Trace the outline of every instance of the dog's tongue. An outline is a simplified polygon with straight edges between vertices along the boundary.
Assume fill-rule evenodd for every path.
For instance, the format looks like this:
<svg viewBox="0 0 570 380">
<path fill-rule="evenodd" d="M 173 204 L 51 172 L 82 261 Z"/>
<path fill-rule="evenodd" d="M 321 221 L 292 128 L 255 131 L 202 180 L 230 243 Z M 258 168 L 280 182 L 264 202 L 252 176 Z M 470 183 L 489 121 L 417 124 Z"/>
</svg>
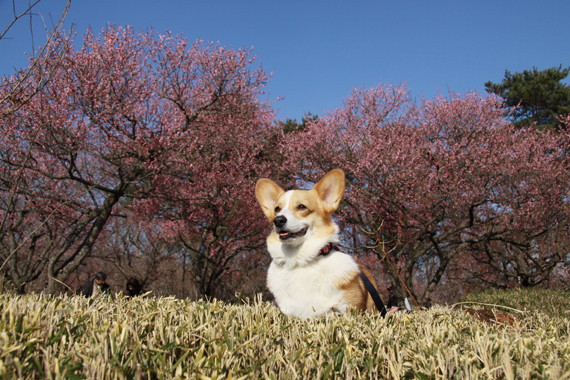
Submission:
<svg viewBox="0 0 570 380">
<path fill-rule="evenodd" d="M 281 238 L 285 238 L 289 236 L 290 234 L 290 232 L 280 232 L 279 235 Z"/>
</svg>

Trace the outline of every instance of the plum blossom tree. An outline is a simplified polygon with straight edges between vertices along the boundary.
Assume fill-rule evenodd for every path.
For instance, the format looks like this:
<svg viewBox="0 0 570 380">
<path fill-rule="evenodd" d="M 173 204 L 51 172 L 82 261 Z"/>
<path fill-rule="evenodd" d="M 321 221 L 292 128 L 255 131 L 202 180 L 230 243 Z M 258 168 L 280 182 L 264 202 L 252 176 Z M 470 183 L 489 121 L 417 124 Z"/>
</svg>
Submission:
<svg viewBox="0 0 570 380">
<path fill-rule="evenodd" d="M 139 207 L 151 206 L 150 212 L 162 217 L 165 237 L 172 241 L 180 242 L 180 254 L 184 256 L 195 294 L 198 298 L 203 296 L 214 297 L 219 292 L 224 290 L 223 284 L 228 283 L 228 277 L 238 274 L 231 265 L 233 261 L 245 255 L 251 261 L 260 261 L 265 245 L 265 238 L 267 227 L 266 221 L 254 212 L 256 205 L 253 191 L 255 182 L 261 177 L 270 175 L 271 162 L 257 159 L 263 147 L 266 132 L 253 134 L 250 128 L 245 121 L 225 130 L 214 126 L 204 127 L 205 135 L 196 150 L 182 153 L 178 168 L 163 179 L 166 183 L 153 189 L 153 193 L 170 201 L 160 204 L 151 204 L 141 201 Z M 227 120 L 229 126 L 237 120 Z M 240 125 L 246 127 L 240 131 Z M 223 277 L 226 281 L 220 282 Z"/>
<path fill-rule="evenodd" d="M 10 78 L 3 78 L 3 86 L 9 85 L 11 91 L 3 91 L 0 99 L 0 103 L 8 103 L 10 107 L 3 107 L 2 111 L 9 113 L 17 109 L 29 99 L 41 91 L 43 85 L 49 81 L 57 63 L 65 51 L 70 40 L 71 31 L 66 38 L 62 38 L 62 30 L 64 21 L 68 13 L 71 4 L 70 0 L 68 0 L 56 24 L 50 28 L 46 28 L 46 42 L 39 50 L 30 56 L 30 65 L 25 69 Z M 33 46 L 34 34 L 33 21 L 38 15 L 34 13 L 41 0 L 36 0 L 26 3 L 28 4 L 17 3 L 13 0 L 12 5 L 13 16 L 10 22 L 6 25 L 0 25 L 0 40 L 8 38 L 13 27 L 27 18 L 30 26 L 30 36 Z M 47 71 L 41 69 L 42 61 L 51 61 L 51 70 Z M 33 90 L 27 89 L 23 89 L 30 86 L 34 86 Z M 4 114 L 0 114 L 0 119 L 3 115 Z"/>
<path fill-rule="evenodd" d="M 343 217 L 353 235 L 359 231 L 355 249 L 357 254 L 369 246 L 375 246 L 380 260 L 389 260 L 412 293 L 422 303 L 429 303 L 436 287 L 443 278 L 450 263 L 461 254 L 485 254 L 501 252 L 504 268 L 517 269 L 519 275 L 546 275 L 550 266 L 565 259 L 550 249 L 551 245 L 539 239 L 557 231 L 568 219 L 568 204 L 569 186 L 568 157 L 563 150 L 568 136 L 514 128 L 505 118 L 505 109 L 499 98 L 491 96 L 483 98 L 473 92 L 464 96 L 452 95 L 414 103 L 404 86 L 378 86 L 371 89 L 356 89 L 345 101 L 343 106 L 307 126 L 305 131 L 290 136 L 289 152 L 292 162 L 302 165 L 302 179 L 310 181 L 313 174 L 335 167 L 344 168 L 349 180 Z M 405 295 L 397 275 L 385 267 L 385 271 L 401 295 Z M 414 282 L 418 276 L 426 279 L 422 285 Z"/>
<path fill-rule="evenodd" d="M 23 95 L 41 85 L 43 89 L 16 110 L 3 94 L 11 92 L 14 81 L 5 79 L 1 91 L 0 152 L 3 215 L 8 222 L 2 232 L 2 248 L 0 252 L 4 273 L 21 288 L 39 271 L 47 270 L 47 292 L 55 292 L 85 258 L 91 255 L 98 239 L 110 221 L 127 207 L 151 217 L 166 215 L 177 221 L 183 220 L 200 231 L 215 234 L 217 238 L 211 245 L 224 245 L 223 249 L 212 249 L 206 255 L 232 254 L 249 244 L 250 233 L 222 234 L 221 221 L 229 217 L 224 213 L 231 209 L 238 224 L 256 226 L 255 222 L 239 211 L 239 207 L 254 203 L 251 193 L 238 191 L 266 169 L 261 160 L 250 160 L 261 148 L 264 135 L 275 117 L 263 90 L 269 78 L 261 67 L 256 67 L 250 50 L 235 50 L 199 41 L 190 45 L 185 39 L 169 34 L 157 35 L 153 32 L 135 33 L 132 28 L 109 26 L 98 35 L 90 31 L 85 34 L 82 47 L 76 50 L 70 45 L 53 71 L 50 60 L 42 61 L 40 69 L 52 72 L 51 81 L 34 83 L 20 90 Z M 34 262 L 34 272 L 21 272 L 26 259 Z M 215 207 L 203 209 L 202 204 L 214 198 Z M 226 204 L 218 208 L 216 197 L 225 198 Z M 182 227 L 170 235 L 187 236 Z M 17 185 L 14 181 L 15 173 L 21 173 L 21 180 Z M 16 194 L 12 202 L 7 198 L 11 190 Z"/>
<path fill-rule="evenodd" d="M 70 6 L 68 1 L 57 23 L 50 28 L 46 30 L 46 41 L 44 45 L 30 56 L 30 65 L 25 69 L 20 70 L 17 74 L 10 77 L 3 78 L 0 82 L 1 87 L 9 90 L 1 91 L 0 100 L 0 120 L 15 112 L 41 91 L 45 85 L 51 80 L 52 76 L 68 47 L 71 33 L 64 37 L 61 32 L 62 26 Z M 41 273 L 42 265 L 49 249 L 49 244 L 42 247 L 38 242 L 37 226 L 26 222 L 24 216 L 29 210 L 14 212 L 13 207 L 21 203 L 18 199 L 15 189 L 20 185 L 22 170 L 13 171 L 1 178 L 9 178 L 9 184 L 0 185 L 11 190 L 4 193 L 1 201 L 5 210 L 0 220 L 0 236 L 4 236 L 8 248 L 0 246 L 0 250 L 15 252 L 19 245 L 25 245 L 35 254 L 19 258 L 19 270 L 14 272 L 12 277 L 8 279 L 17 290 L 21 291 L 23 284 L 31 280 L 37 279 Z M 24 5 L 13 2 L 13 18 L 5 27 L 0 33 L 0 40 L 7 38 L 13 26 L 20 22 L 25 18 L 29 18 L 30 30 L 30 36 L 33 42 L 34 37 L 33 26 L 34 15 L 33 11 L 40 2 L 39 0 Z M 13 266 L 18 256 L 7 254 L 8 259 L 0 263 L 0 274 L 8 262 Z M 21 231 L 29 227 L 28 239 L 18 243 L 16 230 Z M 43 63 L 51 61 L 50 70 L 45 70 Z M 11 226 L 8 220 L 8 214 L 12 215 Z"/>
</svg>

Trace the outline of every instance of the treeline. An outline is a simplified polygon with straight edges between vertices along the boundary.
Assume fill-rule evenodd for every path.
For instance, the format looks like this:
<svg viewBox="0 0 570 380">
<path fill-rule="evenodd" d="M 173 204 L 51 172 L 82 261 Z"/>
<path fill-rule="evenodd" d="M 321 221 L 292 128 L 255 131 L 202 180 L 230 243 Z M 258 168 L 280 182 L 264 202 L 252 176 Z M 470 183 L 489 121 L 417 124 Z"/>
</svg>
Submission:
<svg viewBox="0 0 570 380">
<path fill-rule="evenodd" d="M 320 117 L 308 115 L 301 124 L 276 122 L 273 107 L 263 90 L 270 79 L 248 50 L 235 50 L 203 42 L 190 43 L 177 36 L 135 32 L 130 28 L 108 27 L 98 35 L 88 31 L 81 48 L 74 48 L 64 35 L 52 40 L 40 61 L 10 77 L 3 78 L 0 96 L 0 243 L 1 271 L 5 285 L 19 291 L 71 292 L 96 272 L 104 270 L 114 291 L 121 290 L 128 277 L 134 277 L 156 294 L 195 298 L 208 297 L 228 298 L 263 291 L 268 260 L 264 240 L 270 229 L 254 199 L 254 185 L 259 178 L 268 177 L 287 187 L 308 186 L 325 171 L 339 167 L 347 174 L 347 193 L 337 217 L 344 235 L 344 248 L 372 269 L 382 287 L 394 285 L 397 295 L 405 296 L 404 283 L 421 304 L 454 299 L 467 291 L 487 287 L 568 286 L 569 204 L 570 187 L 568 117 L 556 117 L 556 129 L 540 129 L 511 122 L 508 105 L 497 97 L 470 93 L 414 102 L 405 86 L 380 85 L 369 89 L 355 89 L 340 108 Z"/>
</svg>

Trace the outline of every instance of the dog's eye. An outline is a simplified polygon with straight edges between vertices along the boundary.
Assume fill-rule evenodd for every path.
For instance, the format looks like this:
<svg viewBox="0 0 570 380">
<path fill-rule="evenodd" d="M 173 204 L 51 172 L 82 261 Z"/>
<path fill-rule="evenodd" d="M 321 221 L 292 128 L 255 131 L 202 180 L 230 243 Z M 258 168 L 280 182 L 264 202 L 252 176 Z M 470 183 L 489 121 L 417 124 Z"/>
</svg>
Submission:
<svg viewBox="0 0 570 380">
<path fill-rule="evenodd" d="M 298 210 L 306 210 L 307 208 L 305 205 L 301 204 L 300 203 L 297 207 Z"/>
<path fill-rule="evenodd" d="M 275 210 L 273 210 L 277 213 L 281 210 L 280 207 L 275 207 Z"/>
</svg>

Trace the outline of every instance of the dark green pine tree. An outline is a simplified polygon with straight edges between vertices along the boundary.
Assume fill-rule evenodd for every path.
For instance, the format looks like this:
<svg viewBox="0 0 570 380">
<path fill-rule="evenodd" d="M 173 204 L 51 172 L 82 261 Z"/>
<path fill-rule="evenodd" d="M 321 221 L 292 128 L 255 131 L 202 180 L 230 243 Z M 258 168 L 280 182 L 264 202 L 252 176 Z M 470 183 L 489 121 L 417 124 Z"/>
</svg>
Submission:
<svg viewBox="0 0 570 380">
<path fill-rule="evenodd" d="M 299 132 L 305 130 L 309 122 L 316 122 L 318 119 L 318 115 L 314 115 L 309 112 L 302 118 L 302 122 L 298 123 L 296 119 L 292 119 L 288 118 L 285 122 L 279 122 L 285 134 Z"/>
<path fill-rule="evenodd" d="M 538 127 L 542 129 L 558 128 L 561 126 L 556 117 L 560 115 L 570 114 L 570 86 L 561 82 L 570 73 L 570 68 L 562 69 L 562 64 L 560 67 L 539 71 L 536 67 L 531 70 L 526 70 L 521 73 L 512 74 L 507 70 L 502 83 L 496 84 L 489 81 L 485 85 L 487 92 L 496 94 L 504 98 L 508 107 L 512 109 L 514 122 L 518 126 L 527 126 L 536 122 Z"/>
</svg>

